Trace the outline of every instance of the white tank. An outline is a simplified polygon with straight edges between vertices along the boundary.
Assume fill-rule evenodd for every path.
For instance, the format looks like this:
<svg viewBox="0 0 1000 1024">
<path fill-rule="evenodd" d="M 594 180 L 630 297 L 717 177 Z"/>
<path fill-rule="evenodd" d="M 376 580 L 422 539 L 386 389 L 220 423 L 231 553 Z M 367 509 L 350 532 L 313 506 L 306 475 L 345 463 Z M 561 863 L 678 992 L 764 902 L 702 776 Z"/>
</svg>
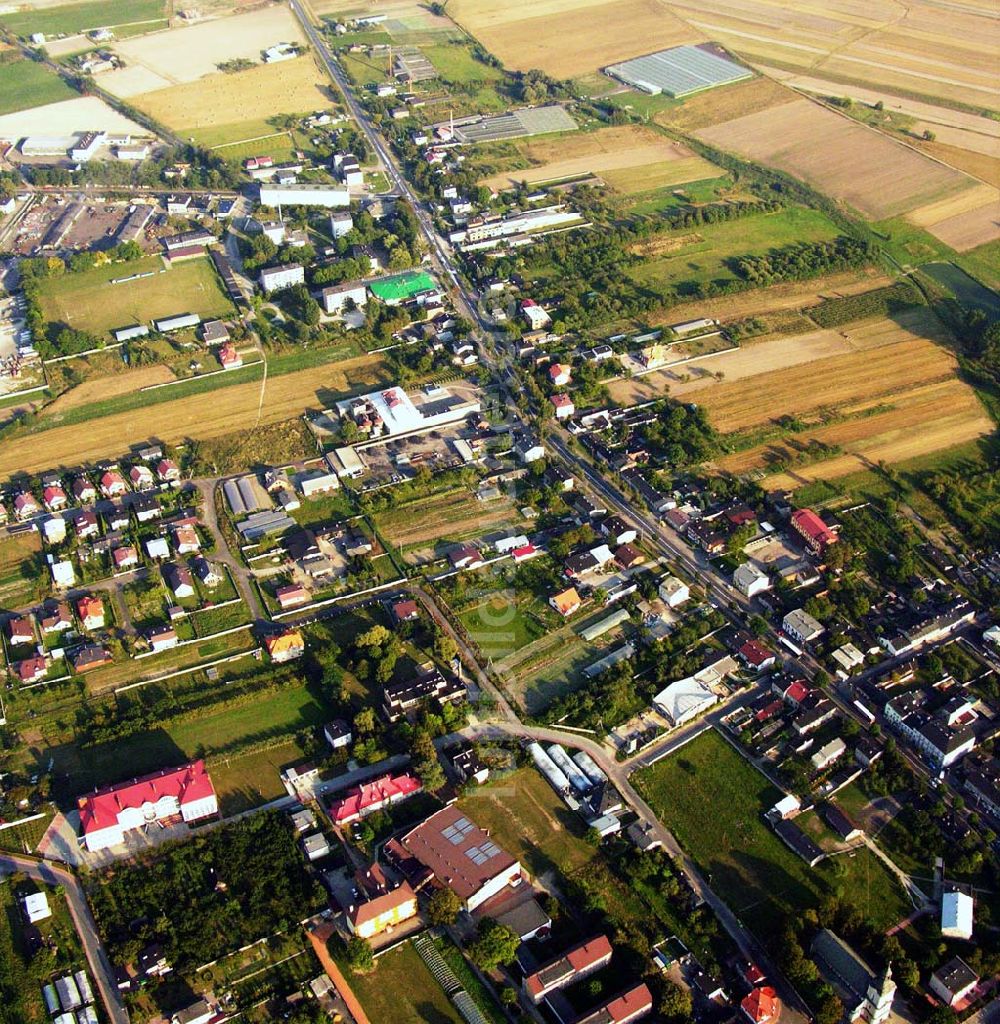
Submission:
<svg viewBox="0 0 1000 1024">
<path fill-rule="evenodd" d="M 561 794 L 567 794 L 571 788 L 570 781 L 538 743 L 531 743 L 528 748 L 538 768 L 546 777 L 555 790 Z"/>
<path fill-rule="evenodd" d="M 606 774 L 586 751 L 578 751 L 572 755 L 572 759 L 580 769 L 595 786 L 602 785 L 609 780 Z"/>
<path fill-rule="evenodd" d="M 547 753 L 558 768 L 565 774 L 573 788 L 582 794 L 588 794 L 593 787 L 592 783 L 573 762 L 563 747 L 558 744 L 551 744 L 547 749 Z"/>
</svg>

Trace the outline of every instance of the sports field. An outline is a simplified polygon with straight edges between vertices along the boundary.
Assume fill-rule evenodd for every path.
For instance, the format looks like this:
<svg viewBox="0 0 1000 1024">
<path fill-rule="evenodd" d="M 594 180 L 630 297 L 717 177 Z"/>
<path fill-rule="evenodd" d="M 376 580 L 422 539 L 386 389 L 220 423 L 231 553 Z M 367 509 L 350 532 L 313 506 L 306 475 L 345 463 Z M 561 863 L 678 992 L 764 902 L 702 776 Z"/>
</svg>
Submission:
<svg viewBox="0 0 1000 1024">
<path fill-rule="evenodd" d="M 640 193 L 685 182 L 721 176 L 724 172 L 706 160 L 693 154 L 689 148 L 671 140 L 648 127 L 629 125 L 563 135 L 522 140 L 514 145 L 527 168 L 491 175 L 482 182 L 493 189 L 503 189 L 523 180 L 531 183 L 550 182 L 593 174 L 602 176 L 613 188 L 624 193 Z"/>
<path fill-rule="evenodd" d="M 0 479 L 19 471 L 34 472 L 64 464 L 70 456 L 75 464 L 121 453 L 154 434 L 169 444 L 188 438 L 215 438 L 242 430 L 250 434 L 257 421 L 261 388 L 258 370 L 254 380 L 206 390 L 214 381 L 195 382 L 188 396 L 159 401 L 153 406 L 140 406 L 116 413 L 112 402 L 107 411 L 86 420 L 86 429 L 81 430 L 77 420 L 6 440 L 0 448 Z M 308 409 L 322 410 L 341 398 L 366 391 L 388 380 L 381 357 L 367 355 L 269 377 L 260 417 L 261 426 L 296 418 Z M 246 381 L 247 369 L 231 372 Z M 42 415 L 43 425 L 59 421 Z M 170 389 L 152 393 L 163 399 Z"/>
<path fill-rule="evenodd" d="M 262 64 L 248 70 L 232 74 L 215 74 L 202 79 L 135 96 L 130 101 L 137 108 L 174 130 L 187 135 L 192 133 L 201 144 L 215 145 L 220 143 L 211 141 L 211 133 L 225 126 L 228 137 L 219 142 L 234 142 L 274 133 L 275 129 L 266 123 L 273 115 L 306 113 L 330 107 L 330 94 L 312 57 L 303 57 L 274 64 Z"/>
<path fill-rule="evenodd" d="M 77 95 L 63 80 L 43 66 L 30 60 L 22 59 L 0 65 L 0 115 L 45 105 L 72 98 Z"/>
<path fill-rule="evenodd" d="M 828 195 L 846 202 L 873 219 L 892 217 L 975 187 L 974 181 L 962 173 L 942 165 L 870 128 L 804 98 L 697 130 L 695 136 L 708 143 L 779 168 L 801 178 Z"/>
<path fill-rule="evenodd" d="M 556 78 L 570 78 L 591 73 L 606 65 L 678 44 L 701 41 L 704 35 L 671 14 L 668 5 L 660 0 L 540 0 L 529 5 L 513 4 L 503 0 L 453 0 L 447 7 L 448 15 L 502 61 L 509 69 L 523 71 L 537 68 Z"/>
<path fill-rule="evenodd" d="M 40 295 L 42 311 L 49 324 L 63 324 L 101 336 L 112 329 L 177 313 L 190 312 L 205 318 L 233 315 L 234 308 L 222 290 L 214 269 L 207 257 L 183 262 L 165 270 L 161 257 L 151 256 L 139 261 L 126 264 L 109 264 L 87 271 L 49 279 L 43 282 Z M 111 280 L 152 271 L 155 276 L 113 285 Z"/>
<path fill-rule="evenodd" d="M 756 935 L 770 940 L 780 930 L 788 916 L 818 905 L 822 897 L 833 894 L 856 906 L 875 929 L 885 929 L 906 915 L 909 905 L 894 879 L 867 849 L 851 857 L 828 858 L 812 870 L 765 825 L 763 815 L 782 794 L 715 732 L 708 732 L 677 753 L 632 776 L 632 782 L 704 872 L 710 885 Z"/>
</svg>

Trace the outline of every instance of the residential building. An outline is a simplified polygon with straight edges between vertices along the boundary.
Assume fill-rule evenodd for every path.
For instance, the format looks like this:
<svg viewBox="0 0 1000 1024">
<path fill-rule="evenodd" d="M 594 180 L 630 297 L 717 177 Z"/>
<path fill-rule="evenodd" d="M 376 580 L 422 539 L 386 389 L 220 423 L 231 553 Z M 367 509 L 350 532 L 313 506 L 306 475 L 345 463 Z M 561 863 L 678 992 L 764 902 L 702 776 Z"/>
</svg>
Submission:
<svg viewBox="0 0 1000 1024">
<path fill-rule="evenodd" d="M 368 291 L 366 285 L 362 283 L 355 283 L 331 286 L 323 289 L 321 293 L 321 299 L 324 310 L 327 314 L 340 314 L 352 308 L 362 309 L 367 305 L 368 297 Z"/>
<path fill-rule="evenodd" d="M 23 685 L 30 685 L 38 682 L 45 678 L 48 670 L 48 664 L 45 656 L 32 656 L 14 664 L 13 669 L 18 681 Z"/>
<path fill-rule="evenodd" d="M 179 639 L 177 634 L 173 627 L 167 626 L 159 626 L 151 629 L 148 634 L 147 638 L 149 642 L 151 650 L 158 653 L 177 646 Z"/>
<path fill-rule="evenodd" d="M 75 574 L 73 563 L 67 560 L 53 562 L 50 566 L 50 571 L 54 587 L 64 590 L 72 587 L 75 583 Z"/>
<path fill-rule="evenodd" d="M 522 434 L 515 438 L 512 450 L 519 461 L 526 464 L 543 459 L 546 453 L 544 445 L 534 436 L 529 434 Z"/>
<path fill-rule="evenodd" d="M 344 912 L 349 931 L 365 939 L 369 939 L 415 917 L 417 913 L 417 899 L 416 894 L 408 882 L 404 881 L 398 888 L 351 906 Z"/>
<path fill-rule="evenodd" d="M 100 531 L 98 519 L 96 513 L 91 510 L 84 510 L 78 514 L 74 521 L 74 529 L 78 539 L 84 539 L 98 535 Z"/>
<path fill-rule="evenodd" d="M 185 565 L 168 564 L 163 567 L 164 580 L 174 596 L 179 599 L 193 597 L 195 593 L 192 574 Z"/>
<path fill-rule="evenodd" d="M 1000 820 L 1000 758 L 984 759 L 965 765 L 965 779 L 964 786 L 970 805 L 987 812 Z"/>
<path fill-rule="evenodd" d="M 259 188 L 259 201 L 261 205 L 276 208 L 283 206 L 318 206 L 328 208 L 350 207 L 350 192 L 346 187 L 307 183 L 294 184 L 261 184 Z"/>
<path fill-rule="evenodd" d="M 136 490 L 141 490 L 152 487 L 154 483 L 154 479 L 152 470 L 144 464 L 140 464 L 133 465 L 129 470 L 129 480 L 132 486 Z"/>
<path fill-rule="evenodd" d="M 393 619 L 396 624 L 418 620 L 420 615 L 417 603 L 411 599 L 407 599 L 394 602 L 391 607 L 391 611 Z"/>
<path fill-rule="evenodd" d="M 127 489 L 126 483 L 121 473 L 116 469 L 110 469 L 102 473 L 99 482 L 100 493 L 106 498 L 119 497 L 126 493 Z"/>
<path fill-rule="evenodd" d="M 214 788 L 203 761 L 199 760 L 175 769 L 169 769 L 138 778 L 120 785 L 106 787 L 78 800 L 82 832 L 88 850 L 94 852 L 123 844 L 127 832 L 153 823 L 178 818 L 189 824 L 215 816 L 218 812 L 218 804 Z"/>
<path fill-rule="evenodd" d="M 22 911 L 27 922 L 33 924 L 51 917 L 51 910 L 48 903 L 47 895 L 43 892 L 36 892 L 25 895 L 21 899 Z"/>
<path fill-rule="evenodd" d="M 157 479 L 162 482 L 174 483 L 180 479 L 180 470 L 176 462 L 170 459 L 162 458 L 157 462 L 156 469 Z"/>
<path fill-rule="evenodd" d="M 558 393 L 550 396 L 550 401 L 553 407 L 556 418 L 562 420 L 568 419 L 575 414 L 575 407 L 570 395 L 563 393 Z"/>
<path fill-rule="evenodd" d="M 30 615 L 11 618 L 8 623 L 8 634 L 11 645 L 32 644 L 35 642 L 35 635 L 33 623 Z"/>
<path fill-rule="evenodd" d="M 87 595 L 78 599 L 76 605 L 76 612 L 84 629 L 91 630 L 103 628 L 105 624 L 105 613 L 102 598 L 95 596 Z"/>
<path fill-rule="evenodd" d="M 947 1006 L 954 1007 L 968 997 L 978 985 L 979 977 L 961 958 L 956 956 L 935 971 L 930 978 L 930 987 L 933 993 L 943 1000 Z"/>
<path fill-rule="evenodd" d="M 606 935 L 599 935 L 574 947 L 543 965 L 535 971 L 525 976 L 523 983 L 524 992 L 536 1006 L 550 994 L 575 984 L 609 964 L 612 956 L 612 946 Z"/>
<path fill-rule="evenodd" d="M 756 640 L 749 639 L 739 649 L 737 653 L 740 659 L 753 671 L 762 672 L 772 667 L 776 659 L 774 652 Z"/>
<path fill-rule="evenodd" d="M 565 364 L 555 363 L 549 367 L 547 373 L 550 381 L 554 386 L 561 387 L 569 384 L 571 379 L 571 367 Z"/>
<path fill-rule="evenodd" d="M 43 520 L 41 526 L 44 539 L 47 545 L 56 545 L 62 543 L 65 539 L 67 534 L 66 521 L 61 515 L 56 514 L 47 517 Z"/>
<path fill-rule="evenodd" d="M 824 805 L 822 812 L 823 818 L 833 831 L 845 842 L 854 842 L 862 838 L 864 834 L 863 830 L 859 827 L 835 804 L 831 802 Z"/>
<path fill-rule="evenodd" d="M 276 588 L 275 597 L 281 609 L 286 610 L 301 606 L 309 602 L 310 598 L 307 590 L 301 584 L 290 584 Z"/>
<path fill-rule="evenodd" d="M 271 268 L 267 268 L 260 271 L 259 280 L 262 289 L 267 295 L 286 288 L 305 283 L 304 267 L 300 264 L 294 263 Z"/>
<path fill-rule="evenodd" d="M 649 1014 L 653 1008 L 653 997 L 646 983 L 640 983 L 617 994 L 612 998 L 589 1010 L 575 1020 L 575 1024 L 629 1024 Z"/>
<path fill-rule="evenodd" d="M 471 912 L 494 896 L 523 884 L 520 863 L 496 844 L 487 833 L 469 820 L 457 806 L 453 805 L 437 812 L 400 838 L 399 847 L 421 864 L 442 884 L 452 889 L 462 902 L 465 909 Z"/>
<path fill-rule="evenodd" d="M 277 663 L 281 663 L 297 659 L 305 653 L 305 642 L 302 633 L 297 630 L 290 630 L 277 635 L 265 638 L 265 647 L 272 660 Z"/>
<path fill-rule="evenodd" d="M 824 628 L 817 620 L 802 609 L 793 609 L 785 615 L 782 624 L 783 631 L 793 640 L 802 643 L 810 642 L 823 634 Z"/>
<path fill-rule="evenodd" d="M 395 722 L 433 700 L 442 703 L 449 703 L 464 699 L 467 694 L 465 686 L 456 679 L 446 679 L 440 671 L 432 667 L 421 671 L 415 676 L 385 684 L 383 688 L 383 710 L 389 722 Z"/>
<path fill-rule="evenodd" d="M 70 658 L 74 671 L 81 674 L 111 663 L 113 659 L 109 651 L 104 647 L 97 645 L 86 645 L 72 654 Z"/>
<path fill-rule="evenodd" d="M 68 499 L 64 490 L 59 484 L 52 484 L 43 488 L 43 503 L 48 511 L 53 512 L 59 511 L 65 508 L 68 503 Z"/>
<path fill-rule="evenodd" d="M 345 825 L 407 798 L 422 790 L 422 784 L 417 777 L 406 773 L 397 775 L 386 775 L 350 789 L 342 796 L 332 802 L 329 806 L 330 816 L 335 825 Z"/>
<path fill-rule="evenodd" d="M 747 598 L 753 598 L 756 594 L 769 590 L 771 585 L 768 575 L 752 563 L 747 562 L 738 566 L 733 575 L 733 586 Z"/>
<path fill-rule="evenodd" d="M 318 832 L 311 835 L 305 836 L 302 840 L 302 848 L 307 860 L 311 862 L 322 858 L 328 855 L 330 851 L 330 847 L 329 842 L 326 837 L 322 832 Z"/>
<path fill-rule="evenodd" d="M 62 632 L 72 628 L 73 623 L 69 607 L 65 602 L 48 602 L 42 609 L 39 624 L 43 635 Z"/>
<path fill-rule="evenodd" d="M 565 618 L 570 616 L 580 608 L 581 604 L 581 599 L 577 591 L 573 586 L 550 597 L 548 602 L 552 608 Z"/>
<path fill-rule="evenodd" d="M 781 840 L 795 853 L 799 856 L 811 867 L 815 866 L 825 856 L 822 850 L 793 821 L 785 819 L 780 819 L 772 822 L 772 828 Z"/>
<path fill-rule="evenodd" d="M 222 344 L 230 340 L 230 335 L 228 327 L 225 323 L 219 320 L 209 320 L 202 323 L 202 339 L 205 345 L 209 347 Z"/>
<path fill-rule="evenodd" d="M 165 537 L 155 537 L 146 541 L 146 550 L 149 557 L 155 561 L 169 558 L 170 554 L 170 547 Z"/>
<path fill-rule="evenodd" d="M 667 576 L 659 583 L 658 592 L 660 597 L 669 608 L 678 608 L 690 599 L 690 589 L 687 583 L 674 576 Z"/>
<path fill-rule="evenodd" d="M 232 343 L 227 341 L 221 345 L 218 351 L 218 357 L 220 364 L 224 370 L 238 369 L 242 367 L 243 363 L 241 354 Z"/>
<path fill-rule="evenodd" d="M 111 555 L 115 570 L 119 572 L 127 571 L 136 567 L 139 562 L 139 558 L 138 553 L 135 547 L 131 545 L 125 545 L 112 549 Z"/>
<path fill-rule="evenodd" d="M 973 897 L 965 892 L 957 891 L 944 892 L 942 897 L 941 920 L 941 932 L 944 937 L 969 941 L 972 937 L 974 920 L 974 904 Z"/>
<path fill-rule="evenodd" d="M 463 781 L 474 781 L 478 784 L 484 783 L 489 776 L 489 767 L 480 758 L 474 747 L 467 747 L 452 756 L 451 763 L 456 772 Z"/>
<path fill-rule="evenodd" d="M 751 1024 L 770 1024 L 777 1019 L 780 1009 L 780 1004 L 775 990 L 771 986 L 763 985 L 753 989 L 741 1002 L 740 1006 L 743 1014 Z"/>
<path fill-rule="evenodd" d="M 352 731 L 348 723 L 340 719 L 337 719 L 325 724 L 323 731 L 326 741 L 332 749 L 338 749 L 344 747 L 349 746 L 352 741 Z"/>
</svg>

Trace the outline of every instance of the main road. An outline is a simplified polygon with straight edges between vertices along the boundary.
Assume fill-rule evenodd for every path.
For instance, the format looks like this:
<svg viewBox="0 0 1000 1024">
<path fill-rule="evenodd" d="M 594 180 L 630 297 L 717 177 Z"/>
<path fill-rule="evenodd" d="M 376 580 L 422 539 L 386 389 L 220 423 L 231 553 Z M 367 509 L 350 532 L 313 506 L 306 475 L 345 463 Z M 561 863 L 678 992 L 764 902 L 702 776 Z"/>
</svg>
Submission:
<svg viewBox="0 0 1000 1024">
<path fill-rule="evenodd" d="M 33 858 L 4 853 L 0 858 L 0 871 L 7 873 L 19 872 L 36 881 L 52 886 L 61 886 L 65 894 L 68 907 L 87 959 L 91 974 L 95 980 L 108 1016 L 113 1024 L 129 1024 L 130 1020 L 115 982 L 112 967 L 100 939 L 81 883 L 73 873 L 47 862 L 43 863 Z"/>
</svg>

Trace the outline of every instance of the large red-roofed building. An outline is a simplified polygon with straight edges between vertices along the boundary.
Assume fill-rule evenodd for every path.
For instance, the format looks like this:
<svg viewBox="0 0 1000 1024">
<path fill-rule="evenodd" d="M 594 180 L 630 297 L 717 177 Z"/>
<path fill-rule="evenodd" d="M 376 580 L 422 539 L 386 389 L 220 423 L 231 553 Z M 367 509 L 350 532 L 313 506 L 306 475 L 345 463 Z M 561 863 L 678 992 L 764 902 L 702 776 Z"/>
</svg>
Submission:
<svg viewBox="0 0 1000 1024">
<path fill-rule="evenodd" d="M 791 524 L 793 528 L 803 539 L 810 551 L 820 556 L 827 546 L 836 542 L 839 537 L 822 520 L 815 512 L 809 509 L 798 509 L 791 514 Z"/>
<path fill-rule="evenodd" d="M 387 775 L 365 783 L 347 791 L 344 796 L 332 802 L 329 808 L 330 815 L 335 824 L 345 825 L 378 811 L 391 804 L 407 798 L 422 789 L 422 784 L 417 777 L 407 774 Z"/>
<path fill-rule="evenodd" d="M 575 947 L 545 964 L 533 973 L 526 976 L 523 983 L 525 991 L 537 1006 L 548 994 L 576 983 L 609 963 L 612 955 L 612 947 L 606 935 L 599 935 Z"/>
<path fill-rule="evenodd" d="M 577 1019 L 576 1024 L 629 1024 L 649 1014 L 653 1007 L 652 995 L 645 983 L 640 984 L 621 992 L 606 1002 L 592 1009 Z"/>
<path fill-rule="evenodd" d="M 199 760 L 175 769 L 168 769 L 116 786 L 106 787 L 78 800 L 83 836 L 88 850 L 94 852 L 122 844 L 126 833 L 150 824 L 159 823 L 178 818 L 189 824 L 218 814 L 218 800 L 203 760 Z"/>
</svg>

